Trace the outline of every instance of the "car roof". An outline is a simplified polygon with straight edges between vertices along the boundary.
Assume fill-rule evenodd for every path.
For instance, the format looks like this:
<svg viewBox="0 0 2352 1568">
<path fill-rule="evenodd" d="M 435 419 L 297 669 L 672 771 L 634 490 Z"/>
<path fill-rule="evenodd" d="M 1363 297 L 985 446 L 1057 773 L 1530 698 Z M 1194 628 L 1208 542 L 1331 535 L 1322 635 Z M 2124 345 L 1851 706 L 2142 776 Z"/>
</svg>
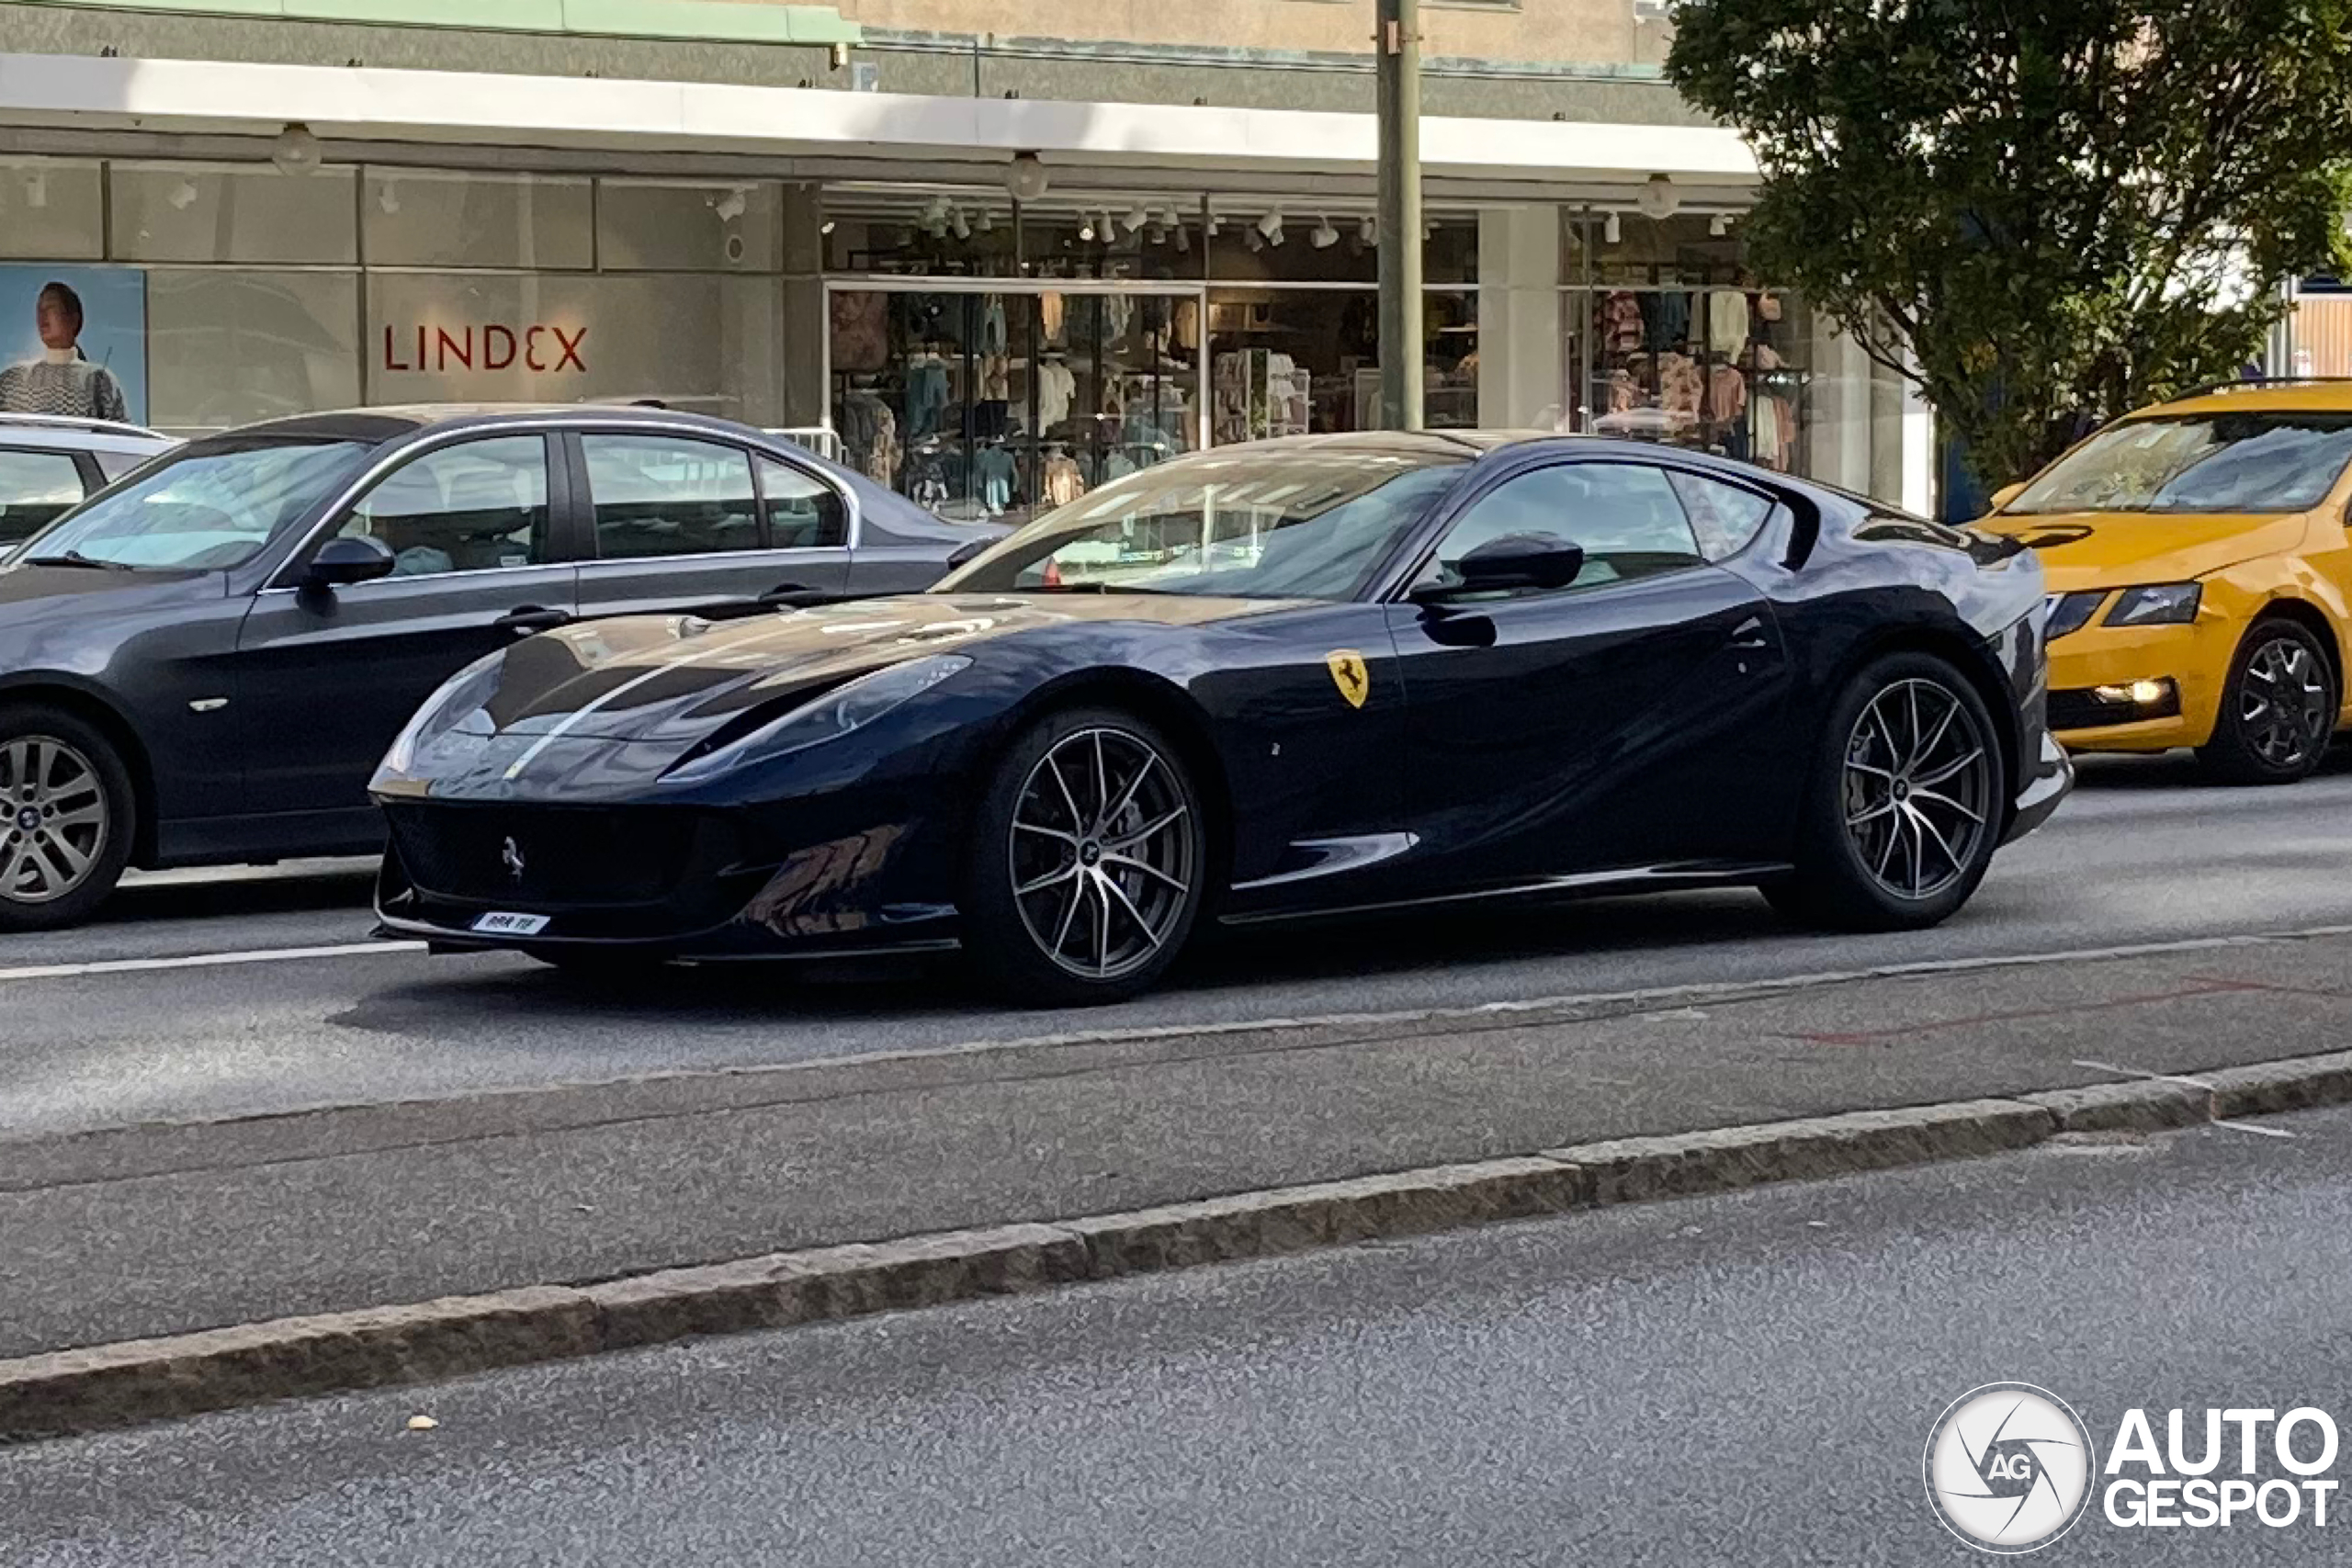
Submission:
<svg viewBox="0 0 2352 1568">
<path fill-rule="evenodd" d="M 66 416 L 18 413 L 0 414 L 0 446 L 38 445 L 102 450 L 153 451 L 175 444 L 175 438 L 144 427 L 118 422 Z"/>
<path fill-rule="evenodd" d="M 624 419 L 629 423 L 676 427 L 680 430 L 740 437 L 748 433 L 776 440 L 739 422 L 676 410 L 658 409 L 634 403 L 577 402 L 461 403 L 387 405 L 320 412 L 260 422 L 216 434 L 227 436 L 381 442 L 431 429 L 483 428 Z"/>
<path fill-rule="evenodd" d="M 2220 383 L 2175 400 L 2135 412 L 2126 418 L 2140 419 L 2226 412 L 2352 412 L 2352 378 L 2260 378 Z"/>
</svg>

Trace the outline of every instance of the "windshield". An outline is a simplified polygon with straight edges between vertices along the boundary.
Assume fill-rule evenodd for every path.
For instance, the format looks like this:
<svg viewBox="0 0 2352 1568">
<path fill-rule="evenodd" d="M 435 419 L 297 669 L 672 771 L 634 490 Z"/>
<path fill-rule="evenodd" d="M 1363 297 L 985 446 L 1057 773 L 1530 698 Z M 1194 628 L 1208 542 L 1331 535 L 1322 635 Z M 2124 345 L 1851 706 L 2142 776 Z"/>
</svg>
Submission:
<svg viewBox="0 0 2352 1568">
<path fill-rule="evenodd" d="M 2137 511 L 2155 513 L 2282 513 L 2306 510 L 2323 500 L 2352 456 L 2352 414 L 2327 412 L 2245 412 L 2132 421 L 2101 431 L 2038 477 L 2003 513 L 2023 514 L 2086 511 Z"/>
<path fill-rule="evenodd" d="M 1342 600 L 1355 597 L 1396 542 L 1458 474 L 1462 459 L 1339 449 L 1204 455 L 1122 478 L 1030 525 L 939 584 L 942 592 L 1130 592 L 1252 598 Z"/>
<path fill-rule="evenodd" d="M 213 443 L 180 449 L 90 499 L 25 545 L 15 558 L 25 560 L 66 560 L 139 569 L 206 570 L 233 567 L 252 558 L 277 533 L 325 496 L 371 448 L 368 444 L 345 441 L 254 445 Z"/>
</svg>

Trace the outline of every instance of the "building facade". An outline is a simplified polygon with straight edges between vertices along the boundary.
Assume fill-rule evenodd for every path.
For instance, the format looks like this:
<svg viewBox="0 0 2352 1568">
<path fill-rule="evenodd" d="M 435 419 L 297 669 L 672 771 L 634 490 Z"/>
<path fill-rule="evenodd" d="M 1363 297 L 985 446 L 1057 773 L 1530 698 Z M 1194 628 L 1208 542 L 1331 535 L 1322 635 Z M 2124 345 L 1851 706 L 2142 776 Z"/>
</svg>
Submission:
<svg viewBox="0 0 2352 1568">
<path fill-rule="evenodd" d="M 83 354 L 107 359 L 144 422 L 180 433 L 361 401 L 648 399 L 798 431 L 944 513 L 1022 516 L 1133 468 L 1211 443 L 1370 424 L 1378 384 L 1374 203 L 1372 0 L 1032 3 L 1012 33 L 998 0 L 846 0 L 833 7 L 729 0 L 62 0 L 0 5 L 0 355 L 25 357 L 40 289 L 64 281 L 84 303 Z M 1425 0 L 1426 395 L 1430 423 L 1611 431 L 1705 446 L 1926 508 L 1932 464 L 1927 411 L 1795 297 L 1747 265 L 1740 223 L 1756 171 L 1739 141 L 1693 114 L 1658 74 L 1669 24 L 1657 0 Z"/>
</svg>

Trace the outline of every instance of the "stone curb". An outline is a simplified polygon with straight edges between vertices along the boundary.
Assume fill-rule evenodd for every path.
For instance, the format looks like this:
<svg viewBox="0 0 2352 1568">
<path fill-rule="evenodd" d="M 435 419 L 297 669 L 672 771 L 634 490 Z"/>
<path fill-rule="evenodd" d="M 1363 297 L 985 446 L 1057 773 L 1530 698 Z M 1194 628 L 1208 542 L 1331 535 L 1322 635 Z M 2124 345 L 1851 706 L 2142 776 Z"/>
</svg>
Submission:
<svg viewBox="0 0 2352 1568">
<path fill-rule="evenodd" d="M 0 1442 L 59 1437 L 299 1396 L 420 1382 L 707 1335 L 769 1329 L 1524 1218 L 1977 1156 L 2028 1147 L 2061 1133 L 2160 1130 L 2352 1101 L 2352 1052 L 2177 1077 L 1587 1144 L 1542 1153 L 1232 1195 L 1137 1211 L 815 1248 L 574 1286 L 537 1286 L 418 1303 L 284 1319 L 0 1360 Z"/>
</svg>

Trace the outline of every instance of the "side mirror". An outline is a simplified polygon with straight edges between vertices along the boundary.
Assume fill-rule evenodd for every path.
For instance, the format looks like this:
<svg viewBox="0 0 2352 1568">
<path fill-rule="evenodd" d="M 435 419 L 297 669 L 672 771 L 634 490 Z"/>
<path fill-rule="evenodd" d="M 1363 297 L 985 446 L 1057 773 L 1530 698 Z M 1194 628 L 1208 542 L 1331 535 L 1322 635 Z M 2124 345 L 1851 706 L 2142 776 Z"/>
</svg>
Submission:
<svg viewBox="0 0 2352 1568">
<path fill-rule="evenodd" d="M 325 590 L 390 576 L 395 569 L 395 555 L 384 542 L 371 536 L 335 536 L 321 547 L 309 564 L 304 576 L 304 586 Z"/>
<path fill-rule="evenodd" d="M 1461 581 L 1449 584 L 1430 584 L 1415 589 L 1410 597 L 1421 604 L 1442 604 L 1462 596 L 1524 589 L 1550 590 L 1569 587 L 1580 573 L 1586 558 L 1582 547 L 1555 535 L 1511 535 L 1479 545 L 1454 564 Z"/>
<path fill-rule="evenodd" d="M 960 546 L 949 555 L 945 564 L 950 568 L 956 568 L 967 563 L 986 552 L 999 542 L 997 536 L 970 540 Z"/>
<path fill-rule="evenodd" d="M 2027 488 L 2026 482 L 2022 481 L 2004 486 L 1993 492 L 1989 502 L 1989 512 L 1997 513 L 2017 499 Z"/>
</svg>

